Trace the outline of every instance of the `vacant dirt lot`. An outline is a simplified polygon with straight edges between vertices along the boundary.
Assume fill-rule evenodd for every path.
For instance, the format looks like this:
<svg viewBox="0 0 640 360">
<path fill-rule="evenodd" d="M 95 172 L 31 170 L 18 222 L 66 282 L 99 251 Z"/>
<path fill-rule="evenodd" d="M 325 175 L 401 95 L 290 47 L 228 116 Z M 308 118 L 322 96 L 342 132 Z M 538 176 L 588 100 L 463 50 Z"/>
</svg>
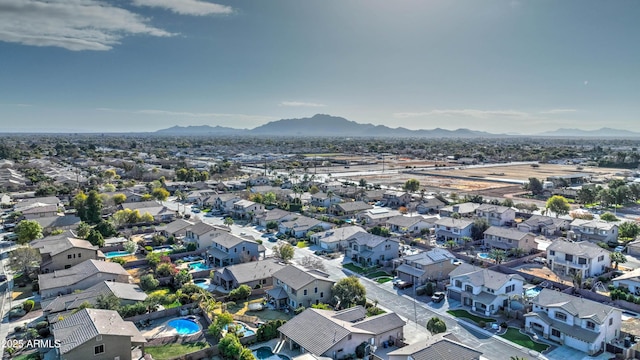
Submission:
<svg viewBox="0 0 640 360">
<path fill-rule="evenodd" d="M 499 165 L 471 168 L 470 167 L 452 170 L 438 170 L 437 173 L 441 175 L 463 176 L 480 178 L 503 179 L 511 179 L 515 180 L 526 181 L 531 177 L 535 177 L 542 180 L 548 177 L 580 173 L 587 173 L 596 176 L 614 176 L 615 173 L 622 170 L 591 167 L 585 167 L 579 170 L 577 166 L 569 165 L 541 164 L 537 167 L 533 167 L 525 164 L 521 165 L 515 165 L 501 164 Z"/>
</svg>

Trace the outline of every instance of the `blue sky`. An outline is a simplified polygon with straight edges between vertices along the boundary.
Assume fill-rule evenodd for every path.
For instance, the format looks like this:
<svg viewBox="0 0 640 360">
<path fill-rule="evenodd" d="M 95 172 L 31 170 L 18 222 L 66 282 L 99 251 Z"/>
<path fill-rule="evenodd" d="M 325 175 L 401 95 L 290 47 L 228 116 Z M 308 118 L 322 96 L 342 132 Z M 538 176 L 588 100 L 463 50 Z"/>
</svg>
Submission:
<svg viewBox="0 0 640 360">
<path fill-rule="evenodd" d="M 415 129 L 464 128 L 493 132 L 530 134 L 560 128 L 598 129 L 604 126 L 640 132 L 640 1 L 539 0 L 398 1 L 378 0 L 281 0 L 226 1 L 184 0 L 0 0 L 0 131 L 126 132 L 153 131 L 175 125 L 210 125 L 251 128 L 276 119 L 306 117 L 322 112 L 360 122 Z"/>
</svg>

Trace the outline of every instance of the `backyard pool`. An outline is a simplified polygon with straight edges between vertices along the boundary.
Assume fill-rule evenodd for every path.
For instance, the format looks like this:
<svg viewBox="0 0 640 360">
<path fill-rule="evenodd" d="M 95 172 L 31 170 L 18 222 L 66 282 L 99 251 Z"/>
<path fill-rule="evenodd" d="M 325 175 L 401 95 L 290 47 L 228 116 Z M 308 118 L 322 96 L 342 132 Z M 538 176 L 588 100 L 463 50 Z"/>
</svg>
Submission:
<svg viewBox="0 0 640 360">
<path fill-rule="evenodd" d="M 242 334 L 242 336 L 247 336 L 254 335 L 255 331 L 252 330 L 247 327 L 244 323 L 238 322 L 234 322 L 233 324 L 236 328 L 236 332 L 238 335 Z M 223 330 L 228 330 L 229 325 L 225 325 Z"/>
<path fill-rule="evenodd" d="M 167 246 L 162 246 L 153 248 L 153 252 L 163 252 L 172 251 L 173 249 L 173 247 L 169 245 L 165 245 Z"/>
<path fill-rule="evenodd" d="M 528 288 L 530 289 L 525 290 L 525 297 L 529 298 L 533 298 L 537 296 L 541 291 L 543 288 L 539 286 L 535 286 L 537 287 Z"/>
<path fill-rule="evenodd" d="M 491 259 L 489 255 L 489 253 L 478 253 L 477 256 L 482 259 Z"/>
<path fill-rule="evenodd" d="M 201 331 L 201 326 L 194 321 L 187 319 L 182 318 L 178 318 L 170 321 L 166 324 L 175 329 L 179 335 L 190 335 Z"/>
<path fill-rule="evenodd" d="M 287 356 L 279 354 L 275 354 L 273 353 L 271 348 L 269 347 L 263 346 L 253 351 L 254 356 L 258 359 L 261 360 L 289 360 L 291 359 Z"/>
<path fill-rule="evenodd" d="M 210 285 L 207 281 L 207 279 L 196 279 L 193 281 L 195 285 L 203 289 L 208 290 L 208 289 Z"/>
<path fill-rule="evenodd" d="M 131 255 L 132 254 L 126 251 L 111 251 L 113 252 L 109 252 L 105 253 L 105 258 L 109 259 L 118 257 L 122 257 Z"/>
<path fill-rule="evenodd" d="M 189 271 L 190 270 L 195 270 L 199 271 L 203 270 L 207 270 L 211 269 L 202 262 L 196 262 L 198 263 L 194 263 L 188 264 Z"/>
</svg>

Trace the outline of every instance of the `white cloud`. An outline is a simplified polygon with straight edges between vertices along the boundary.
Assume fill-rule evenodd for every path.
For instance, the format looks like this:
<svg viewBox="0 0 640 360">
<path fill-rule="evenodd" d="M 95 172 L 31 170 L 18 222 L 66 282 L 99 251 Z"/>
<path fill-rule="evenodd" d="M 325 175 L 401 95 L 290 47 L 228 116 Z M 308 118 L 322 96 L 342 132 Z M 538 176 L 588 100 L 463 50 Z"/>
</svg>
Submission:
<svg viewBox="0 0 640 360">
<path fill-rule="evenodd" d="M 229 14 L 233 13 L 233 9 L 228 6 L 197 0 L 133 0 L 133 4 L 137 6 L 158 7 L 169 10 L 177 14 L 184 15 L 202 16 L 216 14 Z"/>
<path fill-rule="evenodd" d="M 561 114 L 577 112 L 579 110 L 575 109 L 553 109 L 545 111 L 540 111 L 540 114 Z"/>
<path fill-rule="evenodd" d="M 282 101 L 279 105 L 279 106 L 292 107 L 325 107 L 326 105 L 324 104 L 308 102 L 290 101 Z"/>
<path fill-rule="evenodd" d="M 425 112 L 406 112 L 394 113 L 393 116 L 397 118 L 411 118 L 418 117 L 441 116 L 461 116 L 484 119 L 495 117 L 513 117 L 522 118 L 530 116 L 528 113 L 520 111 L 510 110 L 490 110 L 468 109 L 436 109 Z"/>
<path fill-rule="evenodd" d="M 145 35 L 163 37 L 174 35 L 166 31 L 149 25 L 149 20 L 139 15 L 124 9 L 116 7 L 106 3 L 94 0 L 0 0 L 0 41 L 17 43 L 34 46 L 53 46 L 75 51 L 89 50 L 100 51 L 110 50 L 113 46 L 118 44 L 123 37 L 130 35 Z"/>
</svg>

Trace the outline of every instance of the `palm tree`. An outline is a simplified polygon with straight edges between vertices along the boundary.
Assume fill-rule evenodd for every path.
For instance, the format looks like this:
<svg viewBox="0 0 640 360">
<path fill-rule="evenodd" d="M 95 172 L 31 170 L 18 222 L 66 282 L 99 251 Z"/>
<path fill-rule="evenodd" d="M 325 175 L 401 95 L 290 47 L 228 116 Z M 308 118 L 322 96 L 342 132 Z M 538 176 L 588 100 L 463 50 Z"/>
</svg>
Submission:
<svg viewBox="0 0 640 360">
<path fill-rule="evenodd" d="M 524 249 L 520 248 L 513 248 L 511 249 L 510 250 L 510 254 L 514 257 L 519 258 L 523 256 L 526 252 Z"/>
<path fill-rule="evenodd" d="M 610 255 L 610 259 L 613 264 L 614 264 L 614 267 L 617 271 L 619 263 L 626 263 L 627 261 L 626 257 L 620 252 L 612 252 Z"/>
<path fill-rule="evenodd" d="M 494 260 L 496 264 L 500 264 L 505 259 L 507 254 L 506 253 L 504 250 L 500 249 L 492 249 L 489 254 L 489 258 L 493 259 Z"/>
</svg>

